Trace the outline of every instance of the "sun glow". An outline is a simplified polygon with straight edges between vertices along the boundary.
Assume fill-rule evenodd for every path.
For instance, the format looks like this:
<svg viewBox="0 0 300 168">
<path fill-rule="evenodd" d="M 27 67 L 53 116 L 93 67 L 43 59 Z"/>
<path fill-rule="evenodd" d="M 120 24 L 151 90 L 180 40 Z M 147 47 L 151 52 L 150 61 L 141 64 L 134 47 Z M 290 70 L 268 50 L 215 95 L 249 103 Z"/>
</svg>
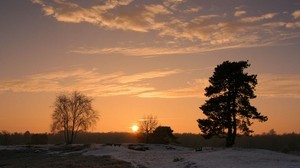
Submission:
<svg viewBox="0 0 300 168">
<path fill-rule="evenodd" d="M 133 131 L 134 133 L 138 131 L 139 130 L 139 126 L 135 125 L 131 126 L 132 133 Z"/>
</svg>

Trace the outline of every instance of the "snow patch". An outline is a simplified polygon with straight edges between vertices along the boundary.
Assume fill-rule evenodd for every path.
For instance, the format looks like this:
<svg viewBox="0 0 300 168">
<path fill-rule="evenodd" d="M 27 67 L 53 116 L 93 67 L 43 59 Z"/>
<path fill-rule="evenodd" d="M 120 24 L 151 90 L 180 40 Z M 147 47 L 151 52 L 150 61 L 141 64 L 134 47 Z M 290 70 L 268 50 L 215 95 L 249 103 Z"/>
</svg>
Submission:
<svg viewBox="0 0 300 168">
<path fill-rule="evenodd" d="M 209 167 L 257 167 L 263 167 L 267 168 L 272 167 L 279 167 L 300 168 L 300 157 L 266 150 L 234 148 L 230 149 L 203 148 L 205 150 L 196 152 L 194 149 L 168 145 L 164 145 L 142 144 L 143 146 L 148 148 L 150 150 L 141 151 L 128 149 L 128 144 L 123 144 L 119 147 L 98 145 L 91 150 L 84 153 L 84 155 L 104 156 L 108 155 L 118 159 L 132 163 L 136 167 L 159 168 L 186 168 Z"/>
</svg>

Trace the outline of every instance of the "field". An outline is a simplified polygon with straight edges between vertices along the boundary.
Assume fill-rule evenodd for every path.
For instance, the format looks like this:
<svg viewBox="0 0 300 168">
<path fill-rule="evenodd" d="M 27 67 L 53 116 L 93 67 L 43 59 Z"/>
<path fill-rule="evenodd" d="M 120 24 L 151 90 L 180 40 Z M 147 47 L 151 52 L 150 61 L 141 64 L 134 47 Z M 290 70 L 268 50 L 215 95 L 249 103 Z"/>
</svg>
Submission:
<svg viewBox="0 0 300 168">
<path fill-rule="evenodd" d="M 30 148 L 16 147 L 11 147 L 0 150 L 0 167 L 7 168 L 54 168 L 52 167 L 59 168 L 67 168 L 65 167 L 74 168 L 91 168 L 95 167 L 100 168 L 129 168 L 134 167 L 128 162 L 122 161 L 114 159 L 109 156 L 86 156 L 82 155 L 82 151 L 75 151 L 60 149 L 50 149 L 47 147 Z"/>
<path fill-rule="evenodd" d="M 56 146 L 52 145 L 36 146 L 18 146 L 0 147 L 0 167 L 6 168 L 27 167 L 31 167 L 35 168 L 40 167 L 54 167 L 58 168 L 69 167 L 76 167 L 80 168 L 85 167 L 114 168 L 131 168 L 129 167 L 144 168 L 146 167 L 151 168 L 159 167 L 164 168 L 189 168 L 212 167 L 286 167 L 293 168 L 300 167 L 300 157 L 266 150 L 256 149 L 232 148 L 231 149 L 204 147 L 201 151 L 195 151 L 195 149 L 175 146 L 165 145 L 131 144 L 116 144 L 118 145 L 108 144 L 104 145 L 98 144 L 96 145 L 77 145 L 70 147 Z"/>
</svg>

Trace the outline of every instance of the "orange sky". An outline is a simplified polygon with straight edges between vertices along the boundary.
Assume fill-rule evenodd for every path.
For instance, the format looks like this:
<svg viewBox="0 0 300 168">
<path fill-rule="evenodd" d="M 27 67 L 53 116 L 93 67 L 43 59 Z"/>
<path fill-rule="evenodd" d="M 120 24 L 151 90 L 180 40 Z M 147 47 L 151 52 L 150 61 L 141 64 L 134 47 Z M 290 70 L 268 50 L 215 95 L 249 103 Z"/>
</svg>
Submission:
<svg viewBox="0 0 300 168">
<path fill-rule="evenodd" d="M 144 0 L 100 1 L 37 0 L 27 1 L 0 1 L 0 129 L 12 132 L 50 132 L 52 105 L 57 94 L 63 91 L 78 90 L 94 98 L 93 106 L 101 116 L 99 122 L 91 131 L 98 132 L 129 132 L 131 126 L 144 116 L 151 114 L 157 116 L 161 125 L 171 126 L 174 132 L 185 132 L 200 133 L 196 120 L 204 117 L 199 108 L 205 101 L 204 89 L 208 84 L 208 79 L 213 73 L 214 67 L 226 60 L 235 61 L 248 60 L 251 65 L 247 72 L 258 75 L 257 98 L 251 102 L 263 114 L 270 118 L 266 123 L 255 122 L 252 127 L 256 133 L 268 132 L 272 128 L 279 133 L 292 132 L 300 132 L 300 70 L 299 66 L 300 60 L 300 3 L 296 0 L 275 0 L 270 3 L 258 1 L 231 1 L 173 0 L 149 1 Z"/>
</svg>

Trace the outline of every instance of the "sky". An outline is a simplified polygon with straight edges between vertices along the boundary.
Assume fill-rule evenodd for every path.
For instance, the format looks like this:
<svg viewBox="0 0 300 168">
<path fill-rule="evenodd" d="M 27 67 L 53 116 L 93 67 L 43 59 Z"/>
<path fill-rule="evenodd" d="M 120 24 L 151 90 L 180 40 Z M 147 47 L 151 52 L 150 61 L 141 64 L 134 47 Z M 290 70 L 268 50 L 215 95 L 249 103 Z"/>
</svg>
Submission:
<svg viewBox="0 0 300 168">
<path fill-rule="evenodd" d="M 204 88 L 209 85 L 208 79 L 213 73 L 215 67 L 225 61 L 235 61 L 248 60 L 251 66 L 245 71 L 250 74 L 257 74 L 258 84 L 255 91 L 257 98 L 250 101 L 259 111 L 270 119 L 264 123 L 255 121 L 251 128 L 258 134 L 274 129 L 278 133 L 300 132 L 300 55 L 300 0 L 294 0 L 213 0 L 207 1 L 199 0 L 23 0 L 1 0 L 0 5 L 0 129 L 12 132 L 50 132 L 51 116 L 54 109 L 53 105 L 57 95 L 63 92 L 78 90 L 93 98 L 93 108 L 100 113 L 100 119 L 90 131 L 97 132 L 131 132 L 130 127 L 145 116 L 150 114 L 156 116 L 161 125 L 171 127 L 176 133 L 200 133 L 196 120 L 205 117 L 199 108 L 207 99 L 204 95 Z"/>
</svg>

